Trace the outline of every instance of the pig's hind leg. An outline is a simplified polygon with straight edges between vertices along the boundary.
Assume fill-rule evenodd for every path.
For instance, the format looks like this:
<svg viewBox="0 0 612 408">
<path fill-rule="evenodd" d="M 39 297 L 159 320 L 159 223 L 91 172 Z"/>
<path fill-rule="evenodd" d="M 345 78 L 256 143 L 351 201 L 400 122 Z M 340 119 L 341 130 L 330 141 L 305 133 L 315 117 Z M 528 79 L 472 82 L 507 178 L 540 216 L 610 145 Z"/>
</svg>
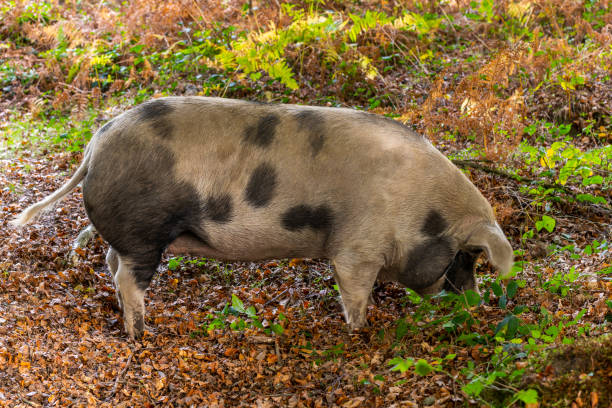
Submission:
<svg viewBox="0 0 612 408">
<path fill-rule="evenodd" d="M 83 182 L 83 194 L 84 204 L 89 218 L 100 234 L 113 248 L 109 256 L 111 274 L 114 269 L 113 264 L 118 265 L 114 279 L 124 314 L 126 330 L 132 339 L 140 337 L 144 329 L 144 294 L 150 283 L 166 247 L 180 235 L 202 225 L 202 211 L 206 204 L 201 201 L 199 193 L 192 184 L 174 177 L 176 159 L 173 152 L 159 143 L 154 143 L 146 133 L 147 128 L 134 124 L 115 134 L 105 135 L 108 139 L 96 152 L 96 159 L 91 163 L 87 176 Z M 118 262 L 113 261 L 116 255 Z"/>
<path fill-rule="evenodd" d="M 136 339 L 141 337 L 145 328 L 144 319 L 145 313 L 144 294 L 155 271 L 155 267 L 144 268 L 126 257 L 120 255 L 111 248 L 109 251 L 117 261 L 118 268 L 114 276 L 114 280 L 118 299 L 123 311 L 124 324 L 127 332 L 131 338 Z"/>
</svg>

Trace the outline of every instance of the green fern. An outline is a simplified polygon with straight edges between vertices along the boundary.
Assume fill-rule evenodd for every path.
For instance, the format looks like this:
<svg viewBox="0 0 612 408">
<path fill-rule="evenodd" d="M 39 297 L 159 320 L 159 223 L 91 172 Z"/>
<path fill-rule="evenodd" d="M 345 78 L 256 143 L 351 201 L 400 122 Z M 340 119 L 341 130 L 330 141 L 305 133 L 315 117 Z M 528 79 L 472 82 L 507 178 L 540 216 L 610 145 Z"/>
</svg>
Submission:
<svg viewBox="0 0 612 408">
<path fill-rule="evenodd" d="M 251 33 L 230 43 L 229 47 L 218 45 L 218 53 L 214 58 L 227 70 L 239 71 L 238 75 L 243 78 L 247 76 L 253 80 L 259 79 L 263 71 L 293 91 L 299 87 L 285 54 L 288 47 L 297 47 L 300 53 L 310 45 L 316 43 L 323 49 L 323 63 L 328 64 L 335 64 L 341 61 L 346 62 L 346 66 L 354 66 L 368 78 L 372 79 L 380 75 L 370 58 L 360 53 L 356 47 L 346 47 L 349 42 L 355 43 L 362 34 L 387 26 L 400 30 L 415 31 L 419 36 L 436 31 L 441 24 L 441 19 L 427 15 L 423 16 L 415 13 L 407 13 L 400 17 L 389 16 L 382 12 L 367 10 L 363 16 L 349 14 L 349 19 L 342 19 L 339 14 L 329 12 L 322 14 L 311 11 L 307 13 L 290 5 L 283 5 L 282 11 L 292 18 L 290 26 L 279 28 L 272 23 L 266 29 Z"/>
</svg>

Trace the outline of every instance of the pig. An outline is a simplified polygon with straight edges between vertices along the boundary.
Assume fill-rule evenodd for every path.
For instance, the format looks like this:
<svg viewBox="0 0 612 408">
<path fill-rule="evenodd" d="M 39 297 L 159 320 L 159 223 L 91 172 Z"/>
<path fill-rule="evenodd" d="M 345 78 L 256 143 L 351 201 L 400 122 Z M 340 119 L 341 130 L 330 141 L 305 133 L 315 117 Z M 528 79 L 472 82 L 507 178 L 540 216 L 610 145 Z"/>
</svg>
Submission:
<svg viewBox="0 0 612 408">
<path fill-rule="evenodd" d="M 106 259 L 115 284 L 127 334 L 136 340 L 144 331 L 144 296 L 165 250 L 224 260 L 258 261 L 273 258 L 330 258 L 349 329 L 363 328 L 373 285 L 377 279 L 395 281 L 420 293 L 436 293 L 443 289 L 456 291 L 475 290 L 474 263 L 482 250 L 494 267 L 505 276 L 511 269 L 514 251 L 496 221 L 491 206 L 469 179 L 425 138 L 394 119 L 350 109 L 260 103 L 220 98 L 196 97 L 166 97 L 148 101 L 112 119 L 97 131 L 85 149 L 83 161 L 72 177 L 54 193 L 27 208 L 12 221 L 17 227 L 28 223 L 82 182 L 83 202 L 90 221 L 110 247 Z"/>
</svg>

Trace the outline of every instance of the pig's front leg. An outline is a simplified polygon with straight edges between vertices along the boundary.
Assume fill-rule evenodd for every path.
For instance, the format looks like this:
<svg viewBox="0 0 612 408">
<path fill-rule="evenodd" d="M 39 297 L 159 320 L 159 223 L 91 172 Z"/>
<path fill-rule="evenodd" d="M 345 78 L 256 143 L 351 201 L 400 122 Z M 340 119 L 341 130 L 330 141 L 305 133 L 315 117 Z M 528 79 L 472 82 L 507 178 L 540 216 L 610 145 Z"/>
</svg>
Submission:
<svg viewBox="0 0 612 408">
<path fill-rule="evenodd" d="M 363 327 L 367 324 L 366 313 L 374 283 L 378 273 L 382 265 L 376 262 L 362 262 L 350 259 L 350 256 L 334 259 L 335 270 L 334 275 L 342 300 L 346 322 L 352 330 Z"/>
</svg>

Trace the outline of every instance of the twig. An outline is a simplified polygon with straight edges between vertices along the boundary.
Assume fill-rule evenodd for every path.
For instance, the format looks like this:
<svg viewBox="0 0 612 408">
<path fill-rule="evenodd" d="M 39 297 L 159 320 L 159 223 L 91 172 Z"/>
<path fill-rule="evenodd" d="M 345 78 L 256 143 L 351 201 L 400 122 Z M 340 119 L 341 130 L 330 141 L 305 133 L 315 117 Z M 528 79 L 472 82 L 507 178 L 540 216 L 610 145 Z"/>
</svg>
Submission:
<svg viewBox="0 0 612 408">
<path fill-rule="evenodd" d="M 66 87 L 71 88 L 76 91 L 82 94 L 85 94 L 89 92 L 87 91 L 85 91 L 73 85 L 62 82 L 58 82 L 58 84 L 63 86 Z"/>
<path fill-rule="evenodd" d="M 280 352 L 279 341 L 278 337 L 275 337 L 275 342 L 274 340 L 275 347 L 275 351 L 277 358 L 279 362 L 282 361 L 282 357 Z"/>
<path fill-rule="evenodd" d="M 462 160 L 456 159 L 452 161 L 455 165 L 469 167 L 484 171 L 485 172 L 494 174 L 502 176 L 506 178 L 510 178 L 520 182 L 531 183 L 537 182 L 537 180 L 531 179 L 521 176 L 509 173 L 499 169 L 483 165 L 482 161 L 476 160 Z M 556 188 L 558 187 L 563 190 L 566 190 L 566 187 L 549 184 L 546 186 L 547 183 L 540 183 L 541 186 L 548 187 Z"/>
<path fill-rule="evenodd" d="M 413 57 L 415 59 L 416 63 L 413 62 L 412 65 L 417 69 L 421 68 L 428 76 L 430 73 L 426 68 L 420 61 L 418 57 L 414 54 L 412 50 L 408 50 L 404 45 L 394 39 L 383 27 L 381 31 L 389 40 L 393 46 L 401 53 L 403 57 L 412 61 Z"/>
<path fill-rule="evenodd" d="M 188 6 L 186 9 L 187 12 L 193 20 L 199 27 L 201 31 L 205 31 L 205 28 L 200 22 L 196 16 L 195 17 Z M 193 9 L 197 10 L 202 21 L 206 21 L 206 19 L 203 12 L 197 3 L 196 0 L 192 0 L 193 5 Z"/>
<path fill-rule="evenodd" d="M 23 397 L 19 396 L 19 399 L 24 403 L 30 406 L 35 407 L 41 407 L 42 405 L 33 402 L 25 399 Z"/>
<path fill-rule="evenodd" d="M 448 22 L 451 28 L 455 34 L 455 39 L 457 36 L 457 31 L 454 26 L 454 23 L 452 22 L 444 9 L 445 8 L 441 6 L 440 9 L 444 15 L 444 16 Z"/>
<path fill-rule="evenodd" d="M 265 336 L 261 336 L 255 335 L 257 336 L 251 336 L 247 337 L 247 340 L 253 343 L 257 343 L 270 344 L 275 342 L 274 338 Z"/>
<path fill-rule="evenodd" d="M 276 301 L 285 294 L 288 290 L 289 289 L 285 289 L 279 294 L 273 298 L 267 301 L 264 305 L 264 307 L 267 306 Z"/>
<path fill-rule="evenodd" d="M 469 22 L 466 26 L 471 32 L 476 39 L 490 52 L 492 52 L 491 48 L 483 41 L 475 31 Z"/>
<path fill-rule="evenodd" d="M 125 366 L 119 375 L 117 375 L 113 388 L 111 392 L 105 400 L 109 401 L 114 397 L 118 390 L 118 385 L 126 373 L 128 368 L 129 368 L 131 361 L 132 361 L 133 353 L 129 355 L 128 360 Z M 121 381 L 122 384 L 124 382 L 122 381 Z"/>
<path fill-rule="evenodd" d="M 410 55 L 414 58 L 417 63 L 425 73 L 425 74 L 430 75 L 430 73 L 424 65 L 420 60 L 420 58 L 414 54 L 414 53 L 411 49 L 410 51 Z"/>
</svg>

